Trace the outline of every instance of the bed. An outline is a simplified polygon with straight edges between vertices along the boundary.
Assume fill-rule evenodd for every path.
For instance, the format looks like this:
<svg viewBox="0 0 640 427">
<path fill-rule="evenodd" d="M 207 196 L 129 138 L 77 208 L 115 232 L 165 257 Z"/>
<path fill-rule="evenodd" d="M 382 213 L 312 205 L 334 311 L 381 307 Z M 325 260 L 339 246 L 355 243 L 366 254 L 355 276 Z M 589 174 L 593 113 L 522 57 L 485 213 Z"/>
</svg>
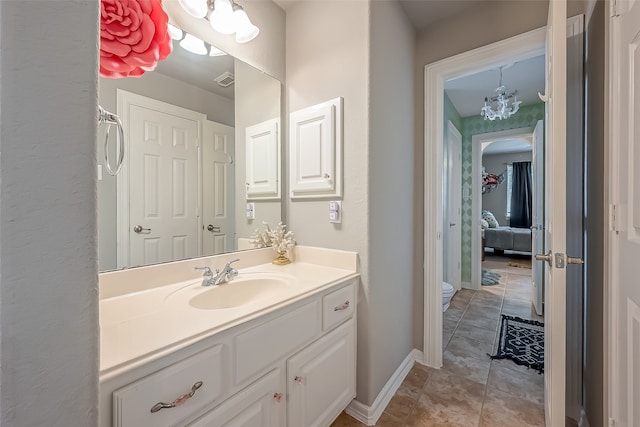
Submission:
<svg viewBox="0 0 640 427">
<path fill-rule="evenodd" d="M 507 226 L 499 226 L 497 227 L 484 229 L 484 248 L 492 248 L 498 251 L 508 250 L 512 251 L 531 252 L 532 245 L 531 236 L 531 230 L 528 228 L 514 228 Z"/>
</svg>

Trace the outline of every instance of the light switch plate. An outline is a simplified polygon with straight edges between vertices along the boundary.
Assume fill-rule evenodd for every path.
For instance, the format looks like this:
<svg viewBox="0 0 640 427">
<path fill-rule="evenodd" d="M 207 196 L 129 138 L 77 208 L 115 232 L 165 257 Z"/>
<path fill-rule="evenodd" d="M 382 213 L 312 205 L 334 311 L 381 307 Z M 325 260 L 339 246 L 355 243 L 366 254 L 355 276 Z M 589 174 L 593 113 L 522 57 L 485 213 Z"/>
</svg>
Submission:
<svg viewBox="0 0 640 427">
<path fill-rule="evenodd" d="M 246 218 L 251 220 L 255 219 L 255 203 L 251 202 L 246 204 Z"/>
<path fill-rule="evenodd" d="M 329 222 L 332 223 L 341 223 L 342 214 L 341 201 L 330 201 L 329 204 Z"/>
</svg>

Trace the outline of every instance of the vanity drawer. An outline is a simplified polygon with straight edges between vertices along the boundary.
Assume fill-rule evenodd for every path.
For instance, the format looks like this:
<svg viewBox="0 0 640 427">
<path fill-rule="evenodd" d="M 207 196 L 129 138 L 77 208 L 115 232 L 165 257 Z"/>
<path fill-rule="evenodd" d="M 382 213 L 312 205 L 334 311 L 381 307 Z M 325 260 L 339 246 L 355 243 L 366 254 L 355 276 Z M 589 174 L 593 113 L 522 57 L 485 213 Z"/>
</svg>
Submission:
<svg viewBox="0 0 640 427">
<path fill-rule="evenodd" d="M 355 307 L 355 287 L 353 283 L 351 284 L 328 294 L 323 297 L 323 330 L 328 330 L 342 322 L 353 315 Z"/>
<path fill-rule="evenodd" d="M 113 425 L 117 427 L 129 427 L 152 426 L 157 427 L 174 426 L 186 418 L 193 415 L 199 410 L 213 402 L 224 393 L 224 386 L 223 345 L 217 345 L 199 353 L 117 390 L 113 394 Z M 152 413 L 151 409 L 160 402 L 170 404 L 175 402 L 176 406 L 171 408 L 164 408 Z M 198 382 L 202 383 L 200 387 L 196 386 Z M 192 396 L 188 397 L 192 390 Z"/>
<path fill-rule="evenodd" d="M 235 384 L 237 385 L 248 379 L 309 342 L 321 333 L 321 320 L 320 301 L 317 299 L 313 301 L 259 325 L 244 332 L 235 337 L 236 369 Z"/>
</svg>

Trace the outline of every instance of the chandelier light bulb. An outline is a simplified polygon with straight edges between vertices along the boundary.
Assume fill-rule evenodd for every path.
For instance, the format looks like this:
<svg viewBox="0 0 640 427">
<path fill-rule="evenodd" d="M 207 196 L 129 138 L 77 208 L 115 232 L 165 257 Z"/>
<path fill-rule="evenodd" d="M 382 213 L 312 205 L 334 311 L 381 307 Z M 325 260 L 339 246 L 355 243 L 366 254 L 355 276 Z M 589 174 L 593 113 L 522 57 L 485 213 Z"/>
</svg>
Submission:
<svg viewBox="0 0 640 427">
<path fill-rule="evenodd" d="M 178 0 L 178 2 L 184 10 L 192 16 L 198 18 L 203 18 L 207 15 L 208 9 L 207 0 Z"/>
<path fill-rule="evenodd" d="M 236 24 L 232 4 L 230 0 L 214 0 L 214 8 L 209 18 L 210 24 L 214 30 L 222 34 L 232 34 L 236 32 Z"/>
</svg>

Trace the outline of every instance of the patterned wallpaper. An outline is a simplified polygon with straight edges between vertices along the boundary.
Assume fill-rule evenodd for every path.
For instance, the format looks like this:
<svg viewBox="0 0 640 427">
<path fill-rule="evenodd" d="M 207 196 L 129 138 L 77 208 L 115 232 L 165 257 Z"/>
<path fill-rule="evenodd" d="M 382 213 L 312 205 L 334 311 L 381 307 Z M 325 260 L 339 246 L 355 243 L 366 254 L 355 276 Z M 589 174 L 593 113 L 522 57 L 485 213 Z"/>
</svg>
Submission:
<svg viewBox="0 0 640 427">
<path fill-rule="evenodd" d="M 528 127 L 534 127 L 537 122 L 544 119 L 545 105 L 543 102 L 529 106 L 521 107 L 518 113 L 508 119 L 491 121 L 483 119 L 481 115 L 462 118 L 462 185 L 471 188 L 472 172 L 472 136 L 474 135 Z M 472 202 L 471 197 L 462 200 L 462 281 L 471 283 L 471 261 L 472 253 L 471 246 Z"/>
</svg>

